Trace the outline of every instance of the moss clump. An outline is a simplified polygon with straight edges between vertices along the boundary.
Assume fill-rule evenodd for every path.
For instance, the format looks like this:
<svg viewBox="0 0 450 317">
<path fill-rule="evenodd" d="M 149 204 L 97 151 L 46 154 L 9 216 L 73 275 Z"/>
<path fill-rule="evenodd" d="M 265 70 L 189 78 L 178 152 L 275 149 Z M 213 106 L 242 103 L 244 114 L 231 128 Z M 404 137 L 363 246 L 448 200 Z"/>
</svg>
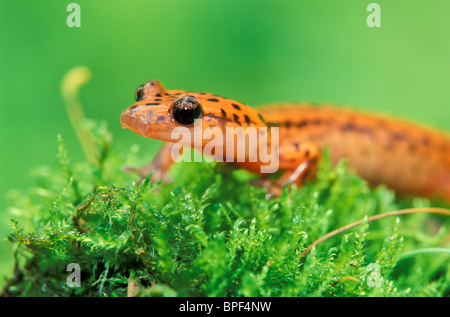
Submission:
<svg viewBox="0 0 450 317">
<path fill-rule="evenodd" d="M 8 239 L 15 245 L 15 271 L 3 291 L 3 295 L 18 296 L 125 296 L 130 292 L 137 295 L 155 296 L 448 296 L 450 282 L 449 253 L 429 253 L 430 247 L 448 248 L 448 220 L 445 216 L 407 215 L 400 219 L 388 218 L 362 225 L 326 241 L 311 251 L 305 259 L 300 259 L 301 252 L 312 242 L 333 229 L 372 215 L 412 205 L 427 205 L 425 200 L 400 201 L 385 187 L 370 189 L 365 182 L 347 170 L 345 162 L 331 168 L 325 156 L 316 179 L 298 190 L 284 191 L 282 197 L 265 201 L 265 190 L 248 185 L 247 181 L 253 176 L 225 165 L 213 163 L 179 163 L 171 171 L 174 182 L 162 185 L 145 182 L 135 186 L 136 176 L 123 173 L 120 166 L 131 163 L 130 157 L 120 155 L 111 148 L 111 136 L 103 124 L 89 124 L 96 138 L 100 155 L 99 164 L 70 164 L 64 144 L 59 138 L 59 167 L 41 168 L 36 187 L 27 192 L 15 195 L 13 229 Z M 77 263 L 81 270 L 80 287 L 69 287 L 67 280 L 70 273 L 67 268 L 70 263 Z M 428 252 L 419 252 L 427 247 Z"/>
</svg>

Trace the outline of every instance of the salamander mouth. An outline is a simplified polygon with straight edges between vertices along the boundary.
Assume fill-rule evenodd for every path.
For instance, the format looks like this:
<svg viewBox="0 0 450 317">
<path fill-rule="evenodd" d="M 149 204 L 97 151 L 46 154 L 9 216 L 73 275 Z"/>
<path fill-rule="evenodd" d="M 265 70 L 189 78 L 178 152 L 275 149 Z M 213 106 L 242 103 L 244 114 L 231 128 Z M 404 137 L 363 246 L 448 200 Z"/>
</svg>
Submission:
<svg viewBox="0 0 450 317">
<path fill-rule="evenodd" d="M 131 106 L 123 111 L 121 115 L 120 120 L 122 128 L 127 129 L 133 130 L 132 128 L 133 126 L 132 121 L 135 121 L 136 117 L 133 106 Z"/>
<path fill-rule="evenodd" d="M 127 125 L 123 112 L 120 120 L 122 128 L 125 129 L 129 129 L 128 123 Z"/>
<path fill-rule="evenodd" d="M 172 137 L 172 131 L 176 126 L 173 121 L 173 120 L 165 109 L 159 109 L 156 111 L 150 110 L 146 105 L 133 105 L 123 111 L 120 118 L 122 128 L 130 130 L 145 137 L 148 137 L 169 142 L 173 142 Z"/>
</svg>

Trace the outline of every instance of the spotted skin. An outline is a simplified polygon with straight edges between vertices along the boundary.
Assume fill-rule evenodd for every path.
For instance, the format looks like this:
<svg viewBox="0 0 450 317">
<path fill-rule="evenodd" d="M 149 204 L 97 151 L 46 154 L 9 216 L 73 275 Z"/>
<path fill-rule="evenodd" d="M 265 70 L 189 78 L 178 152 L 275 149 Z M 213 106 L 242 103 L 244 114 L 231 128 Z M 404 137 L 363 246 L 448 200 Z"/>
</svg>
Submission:
<svg viewBox="0 0 450 317">
<path fill-rule="evenodd" d="M 203 129 L 213 126 L 222 128 L 231 127 L 241 127 L 246 128 L 251 126 L 255 128 L 265 126 L 265 124 L 261 119 L 258 112 L 250 106 L 209 93 L 188 92 L 181 90 L 172 90 L 166 91 L 163 85 L 157 81 L 153 80 L 145 84 L 142 100 L 137 102 L 123 112 L 121 116 L 121 120 L 122 126 L 142 135 L 165 141 L 171 141 L 167 135 L 171 133 L 172 129 L 180 126 L 171 115 L 171 108 L 176 101 L 186 97 L 192 97 L 200 102 L 203 110 Z"/>
<path fill-rule="evenodd" d="M 268 105 L 254 108 L 239 102 L 209 93 L 199 93 L 180 90 L 166 90 L 159 81 L 150 81 L 141 87 L 140 100 L 124 111 L 121 117 L 122 126 L 144 136 L 170 142 L 174 142 L 170 137 L 171 130 L 181 125 L 172 117 L 171 109 L 176 101 L 182 98 L 192 98 L 199 102 L 204 113 L 201 118 L 203 131 L 215 127 L 225 131 L 226 127 L 279 127 L 279 145 L 280 168 L 285 171 L 276 183 L 277 186 L 293 183 L 302 184 L 313 176 L 325 146 L 329 148 L 332 162 L 336 163 L 346 157 L 351 168 L 373 185 L 385 184 L 402 195 L 417 195 L 427 197 L 443 197 L 450 203 L 450 135 L 412 123 L 383 116 L 360 112 L 342 107 L 305 103 L 290 104 L 284 103 Z M 261 163 L 260 161 L 235 164 L 252 172 L 258 173 Z M 142 174 L 159 167 L 151 163 Z M 259 184 L 268 184 L 267 180 L 263 178 Z M 166 172 L 170 165 L 166 162 L 164 168 Z"/>
</svg>

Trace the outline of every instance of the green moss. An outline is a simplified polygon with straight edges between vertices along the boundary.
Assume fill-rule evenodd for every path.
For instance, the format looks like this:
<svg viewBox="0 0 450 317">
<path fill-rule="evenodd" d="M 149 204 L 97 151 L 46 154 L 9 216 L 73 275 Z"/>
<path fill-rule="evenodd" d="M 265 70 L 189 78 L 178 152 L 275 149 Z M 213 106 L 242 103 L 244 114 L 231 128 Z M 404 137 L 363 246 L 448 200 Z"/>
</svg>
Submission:
<svg viewBox="0 0 450 317">
<path fill-rule="evenodd" d="M 446 296 L 449 292 L 450 279 L 449 266 L 448 218 L 430 215 L 410 215 L 371 222 L 363 221 L 362 225 L 325 241 L 312 250 L 305 259 L 300 259 L 301 252 L 313 241 L 334 229 L 369 216 L 409 206 L 427 205 L 425 200 L 401 201 L 385 187 L 369 188 L 365 182 L 347 170 L 345 161 L 331 168 L 326 155 L 316 179 L 300 189 L 285 190 L 281 197 L 266 202 L 264 189 L 247 185 L 253 175 L 216 163 L 179 163 L 170 171 L 174 182 L 162 185 L 149 183 L 148 179 L 137 187 L 135 175 L 123 173 L 121 167 L 131 162 L 133 150 L 116 152 L 112 147 L 110 134 L 104 125 L 90 122 L 90 126 L 100 152 L 99 165 L 85 163 L 71 164 L 62 137 L 58 142 L 59 166 L 40 168 L 36 187 L 26 192 L 13 195 L 12 209 L 14 213 L 13 229 L 9 237 L 15 248 L 15 271 L 3 291 L 4 295 L 31 296 L 126 296 L 131 280 L 139 285 L 139 295 L 148 296 Z M 81 287 L 69 287 L 67 265 L 77 263 L 81 269 Z"/>
</svg>

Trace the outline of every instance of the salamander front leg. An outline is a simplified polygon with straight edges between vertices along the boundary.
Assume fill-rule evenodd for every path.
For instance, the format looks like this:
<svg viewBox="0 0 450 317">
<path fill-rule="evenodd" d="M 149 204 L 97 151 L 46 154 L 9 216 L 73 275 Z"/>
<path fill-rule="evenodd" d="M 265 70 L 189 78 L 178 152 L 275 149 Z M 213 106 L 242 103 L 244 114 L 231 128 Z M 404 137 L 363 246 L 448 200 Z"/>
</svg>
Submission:
<svg viewBox="0 0 450 317">
<path fill-rule="evenodd" d="M 266 199 L 280 196 L 284 186 L 289 186 L 295 183 L 299 189 L 306 181 L 307 181 L 313 178 L 316 174 L 318 162 L 320 161 L 321 154 L 319 149 L 314 143 L 307 141 L 300 143 L 288 143 L 280 146 L 280 168 L 284 169 L 285 171 L 278 180 L 274 181 L 264 178 L 251 181 L 250 184 L 266 188 L 268 192 Z"/>
<path fill-rule="evenodd" d="M 282 186 L 276 181 L 271 180 L 267 178 L 259 178 L 261 179 L 257 179 L 248 181 L 249 184 L 255 186 L 263 188 L 267 190 L 266 199 L 267 200 L 268 200 L 274 197 L 278 197 L 281 195 L 282 191 Z"/>
<path fill-rule="evenodd" d="M 280 167 L 284 167 L 286 171 L 279 180 L 283 186 L 295 183 L 300 187 L 308 180 L 314 177 L 317 169 L 317 165 L 320 160 L 321 156 L 320 150 L 316 144 L 310 141 L 303 141 L 301 142 L 289 142 L 280 147 Z"/>
<path fill-rule="evenodd" d="M 153 174 L 150 181 L 154 183 L 160 180 L 164 183 L 170 182 L 171 180 L 170 176 L 168 175 L 168 171 L 173 164 L 175 159 L 172 155 L 172 151 L 173 143 L 165 143 L 153 160 L 150 164 L 143 166 L 139 168 L 125 167 L 122 169 L 126 172 L 133 172 L 138 174 L 142 177 L 139 181 L 139 184 L 146 178 L 149 173 L 153 171 Z M 182 154 L 179 153 L 174 156 L 178 156 Z"/>
</svg>

